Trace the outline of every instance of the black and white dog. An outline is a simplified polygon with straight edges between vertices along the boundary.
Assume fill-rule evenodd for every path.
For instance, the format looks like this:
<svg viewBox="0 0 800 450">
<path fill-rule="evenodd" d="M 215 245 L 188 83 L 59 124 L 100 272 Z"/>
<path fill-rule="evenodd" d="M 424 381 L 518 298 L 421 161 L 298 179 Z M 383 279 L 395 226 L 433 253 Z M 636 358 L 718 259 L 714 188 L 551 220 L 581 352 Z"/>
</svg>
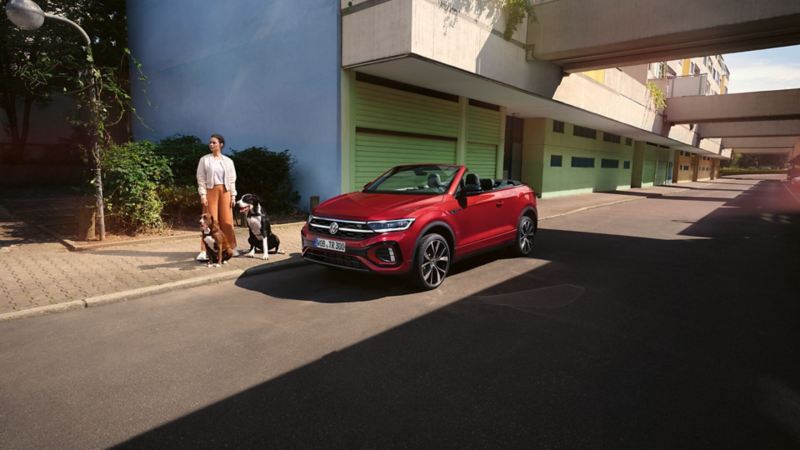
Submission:
<svg viewBox="0 0 800 450">
<path fill-rule="evenodd" d="M 271 230 L 271 225 L 266 212 L 262 206 L 259 197 L 254 194 L 247 194 L 243 195 L 236 203 L 241 213 L 246 215 L 249 232 L 248 242 L 250 245 L 250 249 L 246 256 L 251 257 L 255 257 L 256 250 L 263 252 L 262 258 L 266 260 L 269 256 L 269 251 L 273 251 L 276 253 L 283 253 L 280 249 L 280 239 Z"/>
</svg>

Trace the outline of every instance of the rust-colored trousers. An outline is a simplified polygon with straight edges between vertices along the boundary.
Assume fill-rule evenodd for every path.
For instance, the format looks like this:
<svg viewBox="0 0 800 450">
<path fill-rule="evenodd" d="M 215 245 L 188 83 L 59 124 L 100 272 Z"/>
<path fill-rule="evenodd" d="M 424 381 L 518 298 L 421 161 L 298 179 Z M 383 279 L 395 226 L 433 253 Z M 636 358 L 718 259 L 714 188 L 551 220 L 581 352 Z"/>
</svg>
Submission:
<svg viewBox="0 0 800 450">
<path fill-rule="evenodd" d="M 237 244 L 233 224 L 233 215 L 231 205 L 231 195 L 224 185 L 216 185 L 211 189 L 207 190 L 208 211 L 218 223 L 220 228 L 233 248 L 237 248 Z"/>
</svg>

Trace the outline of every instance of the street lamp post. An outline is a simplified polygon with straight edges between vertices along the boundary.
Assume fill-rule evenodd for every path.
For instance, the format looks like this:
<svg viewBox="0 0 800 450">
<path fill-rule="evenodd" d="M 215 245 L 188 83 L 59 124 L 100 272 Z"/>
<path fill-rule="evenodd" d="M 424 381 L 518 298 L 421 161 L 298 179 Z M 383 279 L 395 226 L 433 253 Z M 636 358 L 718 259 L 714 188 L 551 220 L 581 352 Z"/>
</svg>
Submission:
<svg viewBox="0 0 800 450">
<path fill-rule="evenodd" d="M 76 28 L 81 34 L 86 42 L 87 60 L 89 66 L 88 73 L 91 80 L 88 87 L 89 91 L 90 113 L 89 147 L 95 164 L 96 203 L 98 214 L 100 240 L 104 240 L 105 236 L 104 207 L 98 129 L 99 108 L 98 99 L 98 82 L 99 75 L 94 66 L 91 45 L 91 40 L 87 33 L 75 22 L 65 17 L 46 13 L 32 0 L 8 0 L 6 4 L 6 16 L 19 28 L 25 30 L 35 30 L 42 26 L 45 18 L 52 19 L 68 23 Z"/>
</svg>

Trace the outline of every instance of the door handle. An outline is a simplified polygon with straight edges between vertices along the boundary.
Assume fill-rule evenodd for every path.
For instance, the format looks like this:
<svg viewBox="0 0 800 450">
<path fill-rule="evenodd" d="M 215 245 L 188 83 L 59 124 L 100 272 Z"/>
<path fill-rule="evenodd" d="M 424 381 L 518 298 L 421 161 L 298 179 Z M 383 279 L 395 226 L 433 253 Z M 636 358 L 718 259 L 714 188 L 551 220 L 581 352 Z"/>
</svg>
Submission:
<svg viewBox="0 0 800 450">
<path fill-rule="evenodd" d="M 500 201 L 496 201 L 496 207 L 502 207 L 504 203 L 502 200 L 498 200 Z"/>
</svg>

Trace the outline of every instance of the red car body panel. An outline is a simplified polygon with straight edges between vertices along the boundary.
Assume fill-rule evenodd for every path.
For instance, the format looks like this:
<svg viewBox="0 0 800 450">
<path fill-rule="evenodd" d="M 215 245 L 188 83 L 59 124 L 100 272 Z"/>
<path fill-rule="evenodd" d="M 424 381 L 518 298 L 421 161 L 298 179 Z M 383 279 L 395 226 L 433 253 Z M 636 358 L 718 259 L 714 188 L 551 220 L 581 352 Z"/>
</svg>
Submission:
<svg viewBox="0 0 800 450">
<path fill-rule="evenodd" d="M 463 190 L 462 178 L 467 171 L 465 166 L 438 165 L 459 168 L 447 191 L 441 194 L 420 194 L 355 192 L 338 196 L 321 203 L 312 213 L 311 219 L 301 230 L 303 257 L 309 261 L 358 270 L 387 274 L 400 274 L 409 272 L 413 267 L 415 250 L 420 238 L 435 228 L 451 242 L 454 261 L 478 252 L 514 242 L 520 217 L 528 212 L 536 219 L 536 197 L 531 188 L 524 184 L 510 185 L 463 196 L 458 192 Z M 402 231 L 379 232 L 375 233 L 361 231 L 366 222 L 399 220 L 397 219 L 413 219 L 411 226 Z M 342 241 L 347 249 L 343 252 L 316 247 L 317 239 Z M 352 230 L 357 232 L 338 232 L 330 235 L 330 229 L 320 228 L 330 226 L 336 221 L 339 230 Z M 385 256 L 391 247 L 395 259 L 392 263 L 381 260 L 379 254 Z"/>
</svg>

